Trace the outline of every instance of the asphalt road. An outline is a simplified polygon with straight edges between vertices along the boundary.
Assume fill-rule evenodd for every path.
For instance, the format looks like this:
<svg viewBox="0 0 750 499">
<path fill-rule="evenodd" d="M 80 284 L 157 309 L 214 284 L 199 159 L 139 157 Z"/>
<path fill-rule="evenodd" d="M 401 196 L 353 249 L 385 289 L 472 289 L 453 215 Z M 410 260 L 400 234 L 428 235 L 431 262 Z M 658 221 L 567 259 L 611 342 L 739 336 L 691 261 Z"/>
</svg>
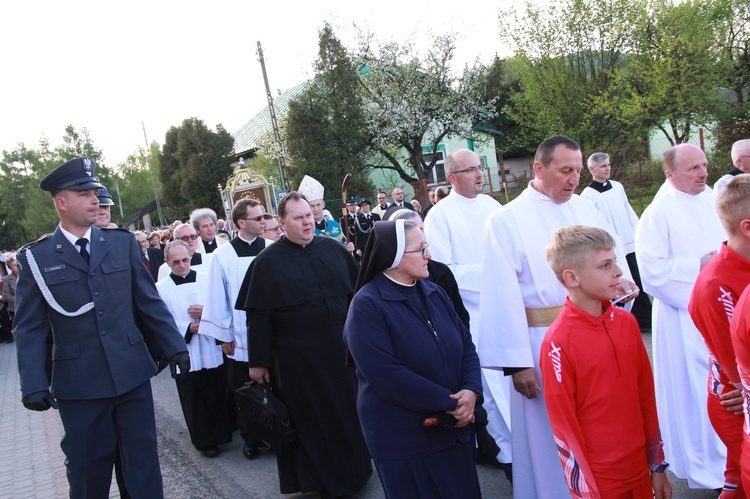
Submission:
<svg viewBox="0 0 750 499">
<path fill-rule="evenodd" d="M 152 380 L 154 394 L 160 459 L 164 478 L 165 498 L 244 498 L 304 497 L 317 498 L 317 494 L 297 495 L 284 495 L 279 493 L 275 455 L 268 452 L 249 462 L 242 454 L 242 440 L 236 432 L 232 443 L 220 447 L 222 452 L 217 458 L 209 459 L 202 456 L 191 444 L 182 414 L 174 382 L 169 375 L 168 369 Z M 478 474 L 484 498 L 512 498 L 512 489 L 501 471 L 487 466 L 478 466 Z M 675 499 L 715 499 L 719 494 L 711 490 L 689 490 L 685 480 L 681 480 L 670 474 Z M 358 499 L 372 499 L 385 497 L 375 472 L 363 491 L 351 497 Z M 650 334 L 644 334 L 644 340 L 650 353 Z"/>
</svg>

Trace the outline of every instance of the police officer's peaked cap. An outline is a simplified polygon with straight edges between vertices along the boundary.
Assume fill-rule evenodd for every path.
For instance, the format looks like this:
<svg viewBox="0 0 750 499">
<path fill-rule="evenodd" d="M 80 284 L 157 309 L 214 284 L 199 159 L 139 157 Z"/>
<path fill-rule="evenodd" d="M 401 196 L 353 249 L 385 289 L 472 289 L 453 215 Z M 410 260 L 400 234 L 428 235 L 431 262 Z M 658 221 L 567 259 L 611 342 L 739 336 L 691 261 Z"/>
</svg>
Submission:
<svg viewBox="0 0 750 499">
<path fill-rule="evenodd" d="M 114 205 L 113 199 L 108 190 L 104 187 L 98 190 L 97 196 L 99 201 L 99 205 L 109 206 Z"/>
<path fill-rule="evenodd" d="M 63 189 L 78 191 L 103 188 L 103 186 L 94 175 L 96 167 L 94 160 L 88 157 L 79 157 L 68 161 L 57 167 L 44 178 L 40 183 L 40 188 L 51 193 L 53 196 Z"/>
<path fill-rule="evenodd" d="M 355 205 L 357 204 L 356 199 L 356 197 L 348 197 L 350 198 L 346 199 L 346 204 L 349 205 Z"/>
<path fill-rule="evenodd" d="M 370 206 L 372 205 L 372 204 L 368 198 L 363 198 L 359 203 L 360 208 L 364 203 Z"/>
</svg>

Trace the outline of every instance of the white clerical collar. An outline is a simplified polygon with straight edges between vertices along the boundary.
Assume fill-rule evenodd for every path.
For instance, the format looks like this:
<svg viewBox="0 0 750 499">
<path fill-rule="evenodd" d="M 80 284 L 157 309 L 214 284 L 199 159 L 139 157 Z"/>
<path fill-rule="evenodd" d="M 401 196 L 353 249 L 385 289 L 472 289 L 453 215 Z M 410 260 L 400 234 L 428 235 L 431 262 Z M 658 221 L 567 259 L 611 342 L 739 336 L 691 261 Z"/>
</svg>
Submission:
<svg viewBox="0 0 750 499">
<path fill-rule="evenodd" d="M 244 238 L 238 233 L 237 236 L 239 239 L 247 243 L 248 244 L 252 244 L 257 238 L 257 236 L 251 240 L 248 240 Z"/>
<path fill-rule="evenodd" d="M 61 232 L 70 243 L 74 246 L 76 245 L 79 238 L 65 229 L 60 223 L 59 226 Z M 91 232 L 92 230 L 90 226 L 82 237 L 87 239 L 90 244 L 91 240 Z"/>
</svg>

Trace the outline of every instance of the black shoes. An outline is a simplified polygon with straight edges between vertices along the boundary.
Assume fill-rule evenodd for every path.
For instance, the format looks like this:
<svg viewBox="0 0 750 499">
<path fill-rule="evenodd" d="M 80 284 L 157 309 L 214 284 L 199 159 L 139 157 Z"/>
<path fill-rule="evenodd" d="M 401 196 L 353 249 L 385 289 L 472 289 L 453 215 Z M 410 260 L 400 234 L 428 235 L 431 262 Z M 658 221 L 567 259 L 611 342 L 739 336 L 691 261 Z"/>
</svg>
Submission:
<svg viewBox="0 0 750 499">
<path fill-rule="evenodd" d="M 490 465 L 494 467 L 503 471 L 505 475 L 507 480 L 513 485 L 512 463 L 504 463 L 500 462 L 495 458 L 495 462 Z"/>
<path fill-rule="evenodd" d="M 219 448 L 215 446 L 203 450 L 201 451 L 204 457 L 210 458 L 214 458 L 217 457 L 220 453 Z"/>
<path fill-rule="evenodd" d="M 243 453 L 246 458 L 250 460 L 254 459 L 258 456 L 259 452 L 258 448 L 256 445 L 252 445 L 245 443 L 243 449 Z"/>
</svg>

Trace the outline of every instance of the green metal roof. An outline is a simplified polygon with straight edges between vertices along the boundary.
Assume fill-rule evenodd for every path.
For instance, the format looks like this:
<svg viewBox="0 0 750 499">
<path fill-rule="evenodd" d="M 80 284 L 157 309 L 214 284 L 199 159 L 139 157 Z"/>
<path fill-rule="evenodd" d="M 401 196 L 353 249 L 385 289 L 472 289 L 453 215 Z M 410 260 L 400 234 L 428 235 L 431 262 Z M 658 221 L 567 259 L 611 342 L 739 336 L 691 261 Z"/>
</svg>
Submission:
<svg viewBox="0 0 750 499">
<path fill-rule="evenodd" d="M 271 118 L 267 104 L 265 107 L 237 131 L 233 135 L 235 153 L 239 155 L 251 150 L 257 149 L 260 139 L 268 134 L 273 134 Z M 274 98 L 274 104 L 277 120 L 282 121 L 288 112 L 289 102 L 309 87 L 310 81 L 306 81 L 285 91 L 280 95 Z"/>
</svg>

